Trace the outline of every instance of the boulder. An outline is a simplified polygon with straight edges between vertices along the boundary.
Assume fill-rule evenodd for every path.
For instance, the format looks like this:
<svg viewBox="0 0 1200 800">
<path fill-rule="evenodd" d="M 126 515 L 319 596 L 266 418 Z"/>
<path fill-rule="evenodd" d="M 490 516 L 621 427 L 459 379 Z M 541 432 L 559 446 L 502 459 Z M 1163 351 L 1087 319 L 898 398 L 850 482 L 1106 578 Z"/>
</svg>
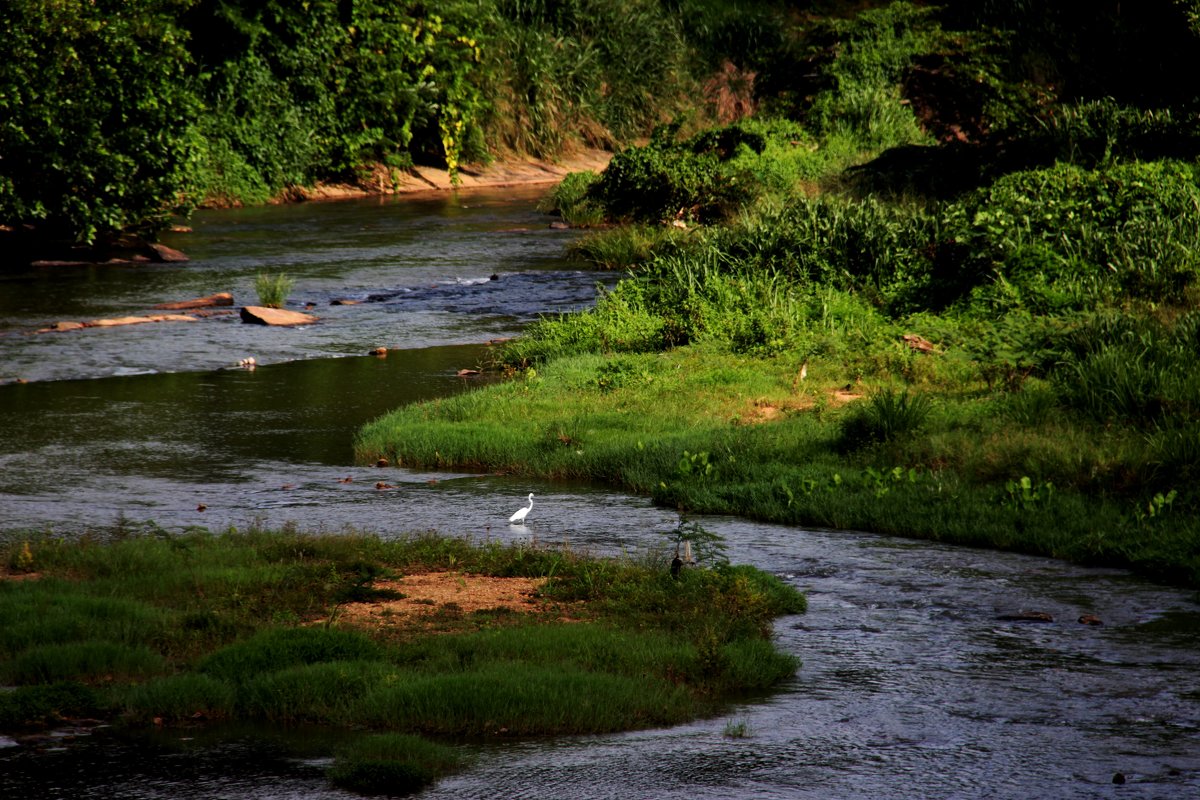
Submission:
<svg viewBox="0 0 1200 800">
<path fill-rule="evenodd" d="M 159 243 L 151 243 L 148 245 L 150 258 L 156 261 L 166 263 L 172 263 L 185 262 L 190 260 L 188 256 L 180 251 Z"/>
<path fill-rule="evenodd" d="M 245 323 L 278 326 L 291 326 L 315 323 L 318 318 L 313 315 L 300 312 L 257 306 L 247 306 L 240 309 L 241 320 Z"/>
<path fill-rule="evenodd" d="M 232 306 L 234 302 L 232 294 L 227 292 L 222 292 L 207 296 L 188 300 L 157 304 L 154 309 L 167 310 L 178 310 L 226 306 Z"/>
</svg>

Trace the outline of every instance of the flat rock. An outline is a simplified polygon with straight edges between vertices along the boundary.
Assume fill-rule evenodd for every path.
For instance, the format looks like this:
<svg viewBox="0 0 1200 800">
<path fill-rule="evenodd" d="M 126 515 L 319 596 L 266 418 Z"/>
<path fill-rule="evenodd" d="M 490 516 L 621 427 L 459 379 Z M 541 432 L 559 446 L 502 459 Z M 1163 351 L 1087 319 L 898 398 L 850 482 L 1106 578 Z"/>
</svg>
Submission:
<svg viewBox="0 0 1200 800">
<path fill-rule="evenodd" d="M 65 331 L 76 330 L 86 327 L 84 323 L 76 321 L 59 321 L 45 328 L 39 329 L 38 333 Z"/>
<path fill-rule="evenodd" d="M 278 326 L 291 326 L 315 323 L 319 318 L 310 314 L 282 309 L 269 308 L 261 306 L 245 306 L 240 311 L 241 320 L 245 323 Z"/>
<path fill-rule="evenodd" d="M 234 302 L 232 294 L 227 292 L 223 292 L 193 299 L 159 304 L 154 306 L 155 309 L 168 310 L 178 310 L 213 307 L 232 306 Z"/>
<path fill-rule="evenodd" d="M 184 322 L 194 322 L 198 320 L 194 316 L 179 314 L 160 314 L 156 315 L 136 316 L 128 316 L 116 318 L 97 319 L 85 323 L 85 327 L 110 327 L 157 322 L 167 322 L 171 321 Z"/>
</svg>

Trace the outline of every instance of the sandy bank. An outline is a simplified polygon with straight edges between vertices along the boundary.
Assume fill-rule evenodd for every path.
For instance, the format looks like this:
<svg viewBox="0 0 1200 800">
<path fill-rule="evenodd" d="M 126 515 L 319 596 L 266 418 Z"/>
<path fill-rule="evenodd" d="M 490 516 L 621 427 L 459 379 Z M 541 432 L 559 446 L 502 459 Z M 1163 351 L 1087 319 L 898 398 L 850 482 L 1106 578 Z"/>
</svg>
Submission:
<svg viewBox="0 0 1200 800">
<path fill-rule="evenodd" d="M 586 150 L 566 156 L 553 162 L 536 159 L 499 160 L 489 165 L 465 165 L 459 168 L 459 183 L 457 187 L 452 184 L 448 170 L 434 167 L 415 166 L 405 170 L 391 169 L 379 164 L 367 180 L 358 184 L 328 183 L 310 187 L 293 187 L 280 196 L 276 202 L 290 202 L 357 197 L 384 194 L 407 194 L 444 190 L 557 183 L 567 174 L 583 170 L 602 171 L 614 154 L 601 150 Z"/>
</svg>

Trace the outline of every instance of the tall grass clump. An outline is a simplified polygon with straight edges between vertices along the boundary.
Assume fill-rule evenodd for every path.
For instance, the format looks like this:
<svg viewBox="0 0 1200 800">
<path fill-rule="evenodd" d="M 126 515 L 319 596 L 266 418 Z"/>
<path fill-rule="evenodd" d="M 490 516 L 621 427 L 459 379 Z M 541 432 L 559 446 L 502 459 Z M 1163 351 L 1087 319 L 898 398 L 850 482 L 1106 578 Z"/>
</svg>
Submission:
<svg viewBox="0 0 1200 800">
<path fill-rule="evenodd" d="M 172 722 L 194 719 L 199 715 L 208 719 L 225 719 L 234 716 L 237 708 L 235 689 L 229 683 L 207 675 L 192 673 L 186 673 L 162 677 L 134 684 L 116 692 L 116 703 L 129 722 L 147 722 L 155 719 Z"/>
<path fill-rule="evenodd" d="M 932 402 L 928 395 L 908 390 L 899 391 L 889 388 L 873 393 L 866 404 L 859 404 L 841 420 L 839 446 L 848 451 L 874 444 L 891 442 L 917 432 L 927 421 L 932 410 Z"/>
<path fill-rule="evenodd" d="M 340 750 L 328 772 L 328 777 L 334 785 L 362 794 L 399 796 L 414 793 L 431 784 L 444 775 L 454 772 L 461 766 L 463 758 L 457 749 L 419 736 L 399 733 L 381 733 L 362 736 Z"/>
<path fill-rule="evenodd" d="M 1168 322 L 1130 319 L 1111 315 L 1101 316 L 1079 330 L 1066 343 L 1067 352 L 1062 368 L 1055 372 L 1055 379 L 1065 402 L 1085 412 L 1102 424 L 1116 422 L 1141 426 L 1170 425 L 1172 421 L 1192 422 L 1200 418 L 1200 377 L 1194 367 L 1195 354 L 1200 346 L 1200 312 L 1190 311 Z"/>
<path fill-rule="evenodd" d="M 487 31 L 481 82 L 483 95 L 492 101 L 483 122 L 488 140 L 496 150 L 554 156 L 575 143 L 607 147 L 627 140 L 671 116 L 693 83 L 678 17 L 656 2 L 645 0 L 583 0 L 569 3 L 497 2 L 476 10 Z"/>
<path fill-rule="evenodd" d="M 909 105 L 901 103 L 900 85 L 905 72 L 919 56 L 944 49 L 949 39 L 937 23 L 932 10 L 905 2 L 895 2 L 879 8 L 868 9 L 850 18 L 824 21 L 821 28 L 809 35 L 813 48 L 823 50 L 836 42 L 836 55 L 822 64 L 816 84 L 820 87 L 805 118 L 822 136 L 834 141 L 843 140 L 862 152 L 925 141 L 927 137 Z"/>
<path fill-rule="evenodd" d="M 64 719 L 86 717 L 104 713 L 110 710 L 98 691 L 79 683 L 67 681 L 17 687 L 13 690 L 0 692 L 0 730 L 10 731 L 54 725 Z"/>
<path fill-rule="evenodd" d="M 604 211 L 589 195 L 589 190 L 599 177 L 595 172 L 589 171 L 568 173 L 546 197 L 538 203 L 537 209 L 542 212 L 557 214 L 567 223 L 577 226 L 595 225 L 604 221 Z"/>
<path fill-rule="evenodd" d="M 286 302 L 288 296 L 294 286 L 294 279 L 284 273 L 271 274 L 267 273 L 260 273 L 256 276 L 255 285 L 260 305 L 270 308 L 281 308 Z"/>
<path fill-rule="evenodd" d="M 483 664 L 471 671 L 437 675 L 406 675 L 375 688 L 364 699 L 356 716 L 375 726 L 434 734 L 487 735 L 503 730 L 512 735 L 601 733 L 625 729 L 635 720 L 636 727 L 675 724 L 694 714 L 694 707 L 686 689 L 663 679 L 643 676 L 635 678 L 556 665 L 549 666 L 512 662 Z"/>
<path fill-rule="evenodd" d="M 687 234 L 672 226 L 640 224 L 628 224 L 592 232 L 571 242 L 567 249 L 571 256 L 588 262 L 597 268 L 613 270 L 634 267 L 648 262 L 664 249 Z"/>
<path fill-rule="evenodd" d="M 165 669 L 165 663 L 160 655 L 143 646 L 131 646 L 108 641 L 91 640 L 38 646 L 26 648 L 0 666 L 0 674 L 7 683 L 33 684 L 75 680 L 124 680 L 140 678 L 160 673 Z"/>
</svg>

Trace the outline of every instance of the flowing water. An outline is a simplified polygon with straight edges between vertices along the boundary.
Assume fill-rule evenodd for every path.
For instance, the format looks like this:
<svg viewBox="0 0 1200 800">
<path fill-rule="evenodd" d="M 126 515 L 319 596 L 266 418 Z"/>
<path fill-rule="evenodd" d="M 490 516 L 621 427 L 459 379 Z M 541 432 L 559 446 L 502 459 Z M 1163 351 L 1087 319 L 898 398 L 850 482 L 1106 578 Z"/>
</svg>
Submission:
<svg viewBox="0 0 1200 800">
<path fill-rule="evenodd" d="M 521 482 L 503 476 L 408 472 L 353 464 L 349 443 L 357 426 L 397 404 L 471 389 L 457 371 L 486 361 L 488 341 L 513 335 L 539 314 L 584 306 L 610 278 L 561 260 L 570 232 L 552 230 L 532 208 L 538 192 L 523 190 L 201 213 L 192 232 L 171 242 L 194 257 L 189 264 L 9 271 L 0 274 L 0 379 L 30 381 L 0 385 L 0 530 L 49 529 L 64 537 L 149 523 L 171 530 L 266 524 L 330 531 L 353 527 L 387 534 L 432 528 L 478 539 L 532 538 L 607 553 L 653 549 L 678 519 L 646 501 L 595 487 Z M 429 798 L 1200 798 L 1200 606 L 1194 593 L 1158 586 L 1119 571 L 1078 568 L 1055 561 L 849 532 L 804 530 L 710 517 L 703 524 L 726 537 L 732 559 L 773 571 L 809 595 L 810 611 L 777 623 L 778 644 L 804 661 L 795 679 L 770 696 L 687 726 L 607 736 L 522 741 L 471 748 L 474 766 L 421 794 Z M 0 798 L 344 798 L 323 779 L 337 732 L 215 727 L 120 736 L 106 729 L 63 730 L 33 742 L 0 739 Z M 230 290 L 239 304 L 252 303 L 255 274 L 283 270 L 296 279 L 290 306 L 311 304 L 321 323 L 298 329 L 261 328 L 223 314 L 200 321 L 33 334 L 53 321 L 146 313 L 157 303 Z M 513 529 L 505 521 L 530 490 L 538 497 L 528 525 Z M 1054 622 L 1030 623 L 1008 618 L 1026 611 L 1045 612 Z M 236 365 L 250 355 L 260 364 L 252 371 Z M 385 358 L 364 355 L 380 345 L 390 349 Z M 1076 622 L 1087 613 L 1104 625 Z"/>
</svg>

